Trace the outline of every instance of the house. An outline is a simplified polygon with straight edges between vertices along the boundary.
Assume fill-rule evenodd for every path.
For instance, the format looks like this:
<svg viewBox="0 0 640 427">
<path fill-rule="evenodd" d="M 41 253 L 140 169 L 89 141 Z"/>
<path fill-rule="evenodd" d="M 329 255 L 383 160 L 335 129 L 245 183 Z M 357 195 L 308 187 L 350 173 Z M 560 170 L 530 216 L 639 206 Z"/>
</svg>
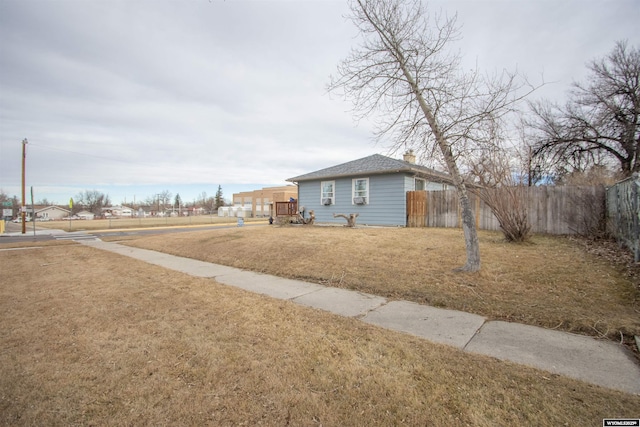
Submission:
<svg viewBox="0 0 640 427">
<path fill-rule="evenodd" d="M 102 208 L 103 215 L 108 218 L 111 217 L 133 217 L 133 210 L 126 206 L 112 206 L 110 207 Z"/>
<path fill-rule="evenodd" d="M 47 207 L 35 208 L 35 216 L 36 220 L 46 220 L 44 221 L 53 220 L 59 220 L 69 216 L 71 212 L 69 210 L 62 208 L 58 206 L 45 206 Z"/>
<path fill-rule="evenodd" d="M 243 212 L 244 216 L 259 217 L 267 217 L 274 216 L 273 207 L 275 202 L 288 201 L 292 198 L 297 198 L 297 188 L 293 185 L 273 187 L 266 187 L 258 190 L 236 193 L 233 194 L 233 209 L 230 210 L 233 216 L 238 216 L 232 212 Z M 224 214 L 228 212 L 224 210 L 219 212 L 219 216 L 230 216 Z"/>
<path fill-rule="evenodd" d="M 415 164 L 415 156 L 411 150 L 400 160 L 377 154 L 288 179 L 286 180 L 298 184 L 298 210 L 304 210 L 307 217 L 309 211 L 314 210 L 316 222 L 323 223 L 344 223 L 344 219 L 334 218 L 333 214 L 359 214 L 357 224 L 396 226 L 407 226 L 407 192 L 419 190 L 442 190 L 453 189 L 449 175 Z"/>
<path fill-rule="evenodd" d="M 84 220 L 92 220 L 95 218 L 95 214 L 94 214 L 91 212 L 84 210 L 77 213 L 76 216 Z"/>
</svg>

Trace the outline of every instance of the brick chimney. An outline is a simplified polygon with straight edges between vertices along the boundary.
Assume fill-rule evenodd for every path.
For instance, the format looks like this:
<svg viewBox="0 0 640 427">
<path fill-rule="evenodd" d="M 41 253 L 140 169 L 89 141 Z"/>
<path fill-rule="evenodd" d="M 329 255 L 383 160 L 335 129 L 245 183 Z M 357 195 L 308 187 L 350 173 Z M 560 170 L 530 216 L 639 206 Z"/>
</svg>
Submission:
<svg viewBox="0 0 640 427">
<path fill-rule="evenodd" d="M 406 162 L 413 164 L 415 164 L 416 160 L 416 157 L 413 150 L 411 149 L 409 149 L 403 156 L 403 160 Z"/>
</svg>

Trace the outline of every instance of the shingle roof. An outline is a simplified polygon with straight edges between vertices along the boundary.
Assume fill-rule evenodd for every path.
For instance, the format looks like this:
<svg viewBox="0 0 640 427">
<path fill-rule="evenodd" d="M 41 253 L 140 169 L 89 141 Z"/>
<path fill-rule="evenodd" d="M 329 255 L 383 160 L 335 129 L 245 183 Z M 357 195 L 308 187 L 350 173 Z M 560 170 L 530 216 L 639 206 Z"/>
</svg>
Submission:
<svg viewBox="0 0 640 427">
<path fill-rule="evenodd" d="M 323 169 L 295 177 L 286 180 L 290 182 L 297 182 L 341 177 L 365 175 L 382 174 L 401 172 L 411 173 L 425 177 L 432 181 L 444 182 L 451 183 L 451 178 L 447 174 L 422 166 L 378 154 L 375 154 L 370 156 Z"/>
</svg>

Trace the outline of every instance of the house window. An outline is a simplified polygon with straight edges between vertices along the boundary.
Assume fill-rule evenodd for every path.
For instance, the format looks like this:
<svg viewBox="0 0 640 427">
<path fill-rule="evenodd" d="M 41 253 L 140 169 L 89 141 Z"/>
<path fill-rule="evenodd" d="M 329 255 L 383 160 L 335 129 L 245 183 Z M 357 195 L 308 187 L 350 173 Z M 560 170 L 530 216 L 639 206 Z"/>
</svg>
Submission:
<svg viewBox="0 0 640 427">
<path fill-rule="evenodd" d="M 369 178 L 357 178 L 352 180 L 352 193 L 353 197 L 352 200 L 352 204 L 363 205 L 369 203 Z"/>
<path fill-rule="evenodd" d="M 335 191 L 334 193 L 335 185 L 335 181 L 322 181 L 321 184 L 321 205 L 331 205 L 335 204 Z"/>
<path fill-rule="evenodd" d="M 426 190 L 426 180 L 417 178 L 415 178 L 415 190 L 418 191 L 422 191 Z"/>
</svg>

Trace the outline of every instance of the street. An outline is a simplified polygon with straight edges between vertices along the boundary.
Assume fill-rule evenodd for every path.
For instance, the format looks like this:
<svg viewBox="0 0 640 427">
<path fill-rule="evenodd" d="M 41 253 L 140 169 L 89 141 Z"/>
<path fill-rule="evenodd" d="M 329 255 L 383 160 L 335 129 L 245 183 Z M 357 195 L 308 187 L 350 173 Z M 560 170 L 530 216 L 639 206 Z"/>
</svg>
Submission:
<svg viewBox="0 0 640 427">
<path fill-rule="evenodd" d="M 92 236 L 99 238 L 113 236 L 154 235 L 201 231 L 205 230 L 237 228 L 238 224 L 232 223 L 221 225 L 185 226 L 141 228 L 116 230 L 75 231 L 69 234 L 62 229 L 64 225 L 61 223 L 61 229 L 53 229 L 38 228 L 36 223 L 35 235 L 32 221 L 27 223 L 25 234 L 21 234 L 22 228 L 22 224 L 18 223 L 6 222 L 5 234 L 0 234 L 0 244 L 5 243 L 12 243 L 28 241 L 32 241 L 65 240 L 73 239 L 74 236 Z M 243 227 L 265 226 L 267 224 L 261 223 L 253 224 L 251 223 L 244 223 Z"/>
</svg>

